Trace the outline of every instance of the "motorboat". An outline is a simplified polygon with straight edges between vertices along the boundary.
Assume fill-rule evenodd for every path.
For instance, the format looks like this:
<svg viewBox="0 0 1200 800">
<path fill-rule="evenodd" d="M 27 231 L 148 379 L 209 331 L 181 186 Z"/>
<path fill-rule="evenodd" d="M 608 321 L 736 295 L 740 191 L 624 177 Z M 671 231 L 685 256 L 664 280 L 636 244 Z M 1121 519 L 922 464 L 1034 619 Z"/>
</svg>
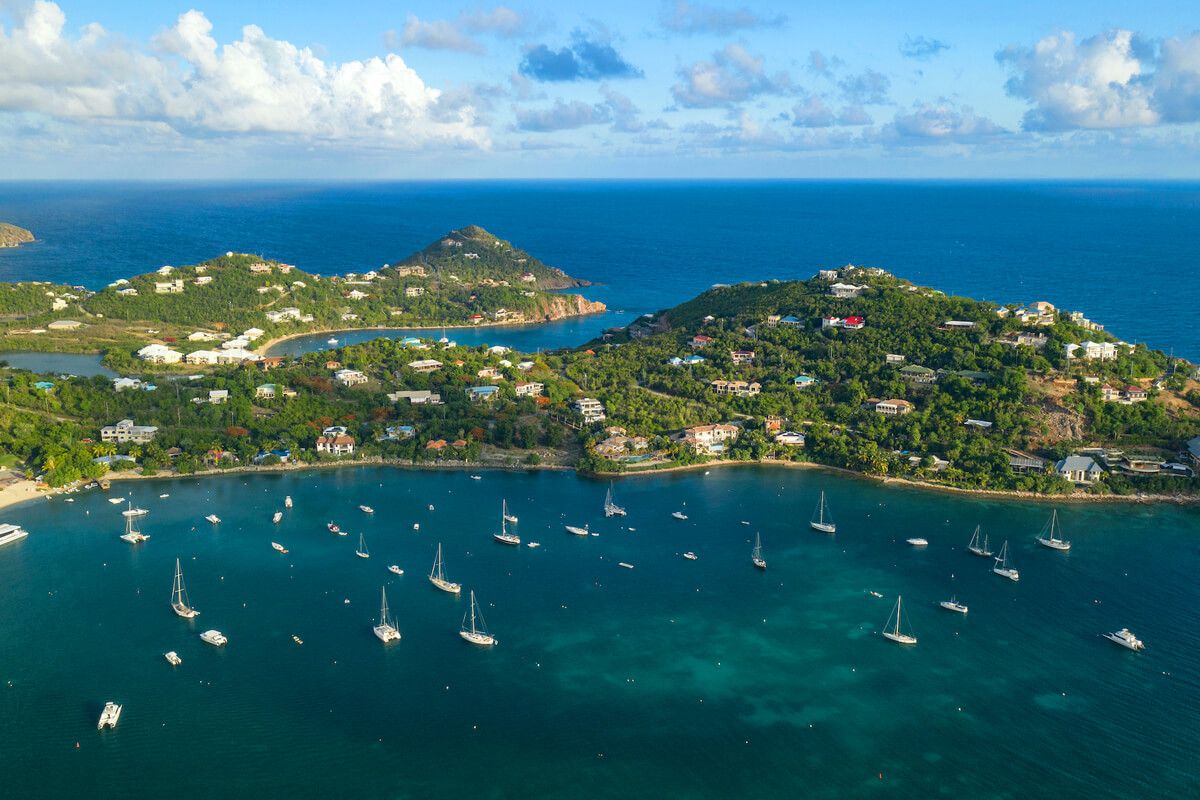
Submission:
<svg viewBox="0 0 1200 800">
<path fill-rule="evenodd" d="M 105 704 L 97 725 L 97 730 L 102 730 L 106 728 L 115 729 L 123 710 L 123 706 L 110 701 Z"/>
<path fill-rule="evenodd" d="M 164 654 L 165 660 L 173 666 L 179 666 L 182 662 L 181 657 L 174 651 L 170 651 Z"/>
<path fill-rule="evenodd" d="M 389 565 L 387 569 L 391 572 L 401 577 L 404 574 L 404 570 L 397 565 L 393 564 L 394 565 Z"/>
<path fill-rule="evenodd" d="M 1121 646 L 1134 651 L 1139 651 L 1145 649 L 1144 643 L 1139 639 L 1127 628 L 1123 628 L 1118 631 L 1104 634 L 1104 637 Z"/>
<path fill-rule="evenodd" d="M 326 343 L 331 346 L 336 346 L 340 341 L 335 337 L 330 337 Z"/>
<path fill-rule="evenodd" d="M 18 525 L 9 523 L 0 524 L 0 545 L 2 545 L 17 541 L 28 536 L 28 532 Z"/>
<path fill-rule="evenodd" d="M 335 523 L 331 521 L 327 523 L 327 528 L 331 533 L 340 535 L 341 531 L 340 527 Z"/>
<path fill-rule="evenodd" d="M 213 524 L 219 524 L 221 521 L 220 517 L 215 514 L 210 514 L 205 517 L 207 521 Z"/>
<path fill-rule="evenodd" d="M 290 509 L 293 507 L 293 502 L 291 496 L 287 495 L 284 502 L 285 508 Z"/>
<path fill-rule="evenodd" d="M 272 548 L 278 552 L 286 555 L 289 551 L 282 544 L 275 542 L 271 542 Z"/>
<path fill-rule="evenodd" d="M 962 614 L 968 614 L 968 606 L 957 602 L 956 597 L 952 597 L 950 600 L 940 601 L 939 605 L 943 608 L 950 611 Z"/>
<path fill-rule="evenodd" d="M 369 514 L 373 514 L 374 510 L 371 506 L 367 505 L 361 505 L 361 504 L 357 507 L 363 512 Z"/>
<path fill-rule="evenodd" d="M 227 637 L 218 630 L 212 629 L 204 632 L 199 635 L 200 639 L 206 643 L 218 647 L 226 645 L 228 641 Z"/>
<path fill-rule="evenodd" d="M 283 515 L 281 511 L 275 511 L 272 517 L 272 522 L 276 524 L 280 523 L 282 519 Z"/>
<path fill-rule="evenodd" d="M 683 557 L 688 560 L 692 560 L 693 561 L 698 560 L 698 556 L 692 551 L 688 551 L 683 554 Z"/>
<path fill-rule="evenodd" d="M 926 539 L 918 537 L 915 537 L 906 539 L 907 543 L 915 547 L 923 547 L 928 546 L 928 542 Z"/>
<path fill-rule="evenodd" d="M 675 511 L 670 515 L 675 519 L 683 521 L 688 519 L 688 516 L 681 511 Z"/>
</svg>

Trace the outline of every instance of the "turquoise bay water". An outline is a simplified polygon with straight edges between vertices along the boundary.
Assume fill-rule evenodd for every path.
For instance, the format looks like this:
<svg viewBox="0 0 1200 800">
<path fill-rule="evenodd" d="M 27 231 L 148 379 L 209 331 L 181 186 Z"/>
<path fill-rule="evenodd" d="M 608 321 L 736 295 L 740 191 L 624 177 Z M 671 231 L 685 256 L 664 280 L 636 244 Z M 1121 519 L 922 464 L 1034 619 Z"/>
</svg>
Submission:
<svg viewBox="0 0 1200 800">
<path fill-rule="evenodd" d="M 1051 506 L 915 491 L 807 470 L 740 468 L 624 480 L 615 487 L 630 516 L 621 522 L 602 518 L 604 484 L 565 473 L 463 473 L 354 468 L 332 471 L 144 482 L 113 487 L 152 512 L 141 524 L 152 540 L 135 549 L 118 540 L 120 512 L 99 492 L 16 507 L 3 516 L 30 527 L 28 539 L 0 550 L 0 688 L 7 731 L 0 781 L 10 797 L 75 796 L 84 785 L 118 795 L 354 797 L 998 797 L 1196 797 L 1200 695 L 1200 598 L 1196 510 L 1165 506 L 1063 505 L 1059 514 L 1075 549 L 1064 556 L 1033 544 Z M 995 546 L 1008 537 L 1022 580 L 1015 584 L 990 574 L 990 562 L 964 553 L 973 525 L 982 524 Z M 476 590 L 499 647 L 477 651 L 457 638 L 467 588 Z M 899 592 L 920 645 L 904 649 L 877 636 Z M 173 561 L 179 556 L 200 618 L 181 621 L 168 608 Z M 520 518 L 519 533 L 539 549 L 505 547 L 491 541 L 502 496 Z M 384 584 L 404 639 L 385 648 L 370 631 Z M 437 591 L 425 579 L 437 542 L 444 542 L 448 577 L 465 585 L 460 600 Z M 840 530 L 834 538 L 812 532 L 806 524 L 819 490 L 826 489 Z M 1130 654 L 1098 636 L 1127 625 L 1147 642 L 1147 652 Z M 107 698 L 126 704 L 119 730 L 97 734 L 94 722 Z M 759 573 L 748 561 L 755 531 L 761 532 L 770 569 Z M 213 626 L 230 636 L 225 650 L 210 649 L 195 636 Z M 953 593 L 971 607 L 965 618 L 936 607 Z M 269 521 L 287 493 L 297 501 L 278 527 Z M 591 525 L 599 537 L 568 536 L 563 523 Z M 360 530 L 372 551 L 369 561 L 353 556 Z M 331 518 L 352 533 L 341 539 L 324 530 Z M 903 544 L 913 534 L 930 539 L 924 551 Z M 185 660 L 173 669 L 161 657 L 172 648 Z M 285 557 L 270 549 L 272 539 L 292 549 Z M 201 518 L 212 511 L 224 518 L 215 528 Z"/>
</svg>

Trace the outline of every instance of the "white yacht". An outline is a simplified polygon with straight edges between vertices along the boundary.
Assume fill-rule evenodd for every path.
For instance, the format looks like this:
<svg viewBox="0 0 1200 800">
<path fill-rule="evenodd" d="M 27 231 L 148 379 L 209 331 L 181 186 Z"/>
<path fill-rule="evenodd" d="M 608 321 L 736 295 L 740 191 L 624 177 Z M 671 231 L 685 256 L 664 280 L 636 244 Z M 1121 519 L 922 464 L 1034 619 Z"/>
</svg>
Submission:
<svg viewBox="0 0 1200 800">
<path fill-rule="evenodd" d="M 1060 551 L 1069 551 L 1071 547 L 1071 543 L 1061 538 L 1061 530 L 1058 525 L 1056 509 L 1054 509 L 1050 519 L 1046 524 L 1037 538 L 1037 542 L 1043 546 Z"/>
<path fill-rule="evenodd" d="M 173 666 L 177 666 L 181 664 L 182 660 L 175 651 L 169 651 L 163 655 L 167 662 Z"/>
<path fill-rule="evenodd" d="M 474 475 L 474 474 L 469 476 L 471 480 L 473 480 L 478 481 L 482 479 L 480 475 Z"/>
<path fill-rule="evenodd" d="M 101 731 L 107 727 L 115 730 L 124 707 L 111 701 L 107 701 L 98 722 L 97 729 Z"/>
<path fill-rule="evenodd" d="M 273 541 L 271 543 L 271 547 L 278 552 L 282 554 L 286 554 L 290 551 L 281 544 Z"/>
<path fill-rule="evenodd" d="M 340 341 L 335 337 L 330 337 L 327 341 L 327 345 L 336 346 Z"/>
<path fill-rule="evenodd" d="M 360 532 L 360 539 L 358 547 L 356 551 L 357 556 L 364 559 L 369 558 L 369 552 L 365 543 L 364 535 Z"/>
<path fill-rule="evenodd" d="M 493 538 L 500 543 L 516 546 L 520 546 L 521 540 L 517 534 L 508 531 L 506 525 L 510 516 L 507 512 L 506 501 L 502 500 L 501 531 L 493 533 Z"/>
<path fill-rule="evenodd" d="M 187 619 L 192 619 L 199 615 L 198 611 L 190 606 L 181 568 L 180 561 L 177 557 L 171 600 L 171 607 L 178 616 Z"/>
<path fill-rule="evenodd" d="M 993 553 L 989 548 L 989 544 L 987 534 L 983 535 L 982 544 L 980 541 L 981 527 L 977 525 L 968 546 L 968 552 L 974 555 L 982 557 L 993 557 Z"/>
<path fill-rule="evenodd" d="M 1007 541 L 1005 541 L 999 554 L 996 558 L 992 571 L 996 574 L 1014 581 L 1019 581 L 1019 573 L 1016 569 L 1009 566 L 1007 555 Z"/>
<path fill-rule="evenodd" d="M 753 565 L 758 568 L 765 570 L 767 566 L 767 564 L 762 555 L 762 550 L 760 534 L 756 533 L 756 541 L 751 557 Z"/>
<path fill-rule="evenodd" d="M 211 645 L 220 647 L 227 644 L 227 637 L 218 630 L 212 629 L 199 634 L 201 640 Z"/>
<path fill-rule="evenodd" d="M 685 559 L 693 561 L 698 560 L 698 556 L 692 551 L 688 551 L 683 554 L 683 556 Z"/>
<path fill-rule="evenodd" d="M 824 491 L 822 491 L 810 525 L 811 529 L 821 532 L 833 534 L 836 533 L 836 525 L 833 521 L 829 511 Z"/>
<path fill-rule="evenodd" d="M 613 483 L 610 481 L 604 505 L 605 517 L 619 516 L 624 517 L 627 513 L 625 508 L 618 505 L 614 502 L 613 487 Z"/>
<path fill-rule="evenodd" d="M 915 636 L 901 632 L 902 598 L 898 596 L 897 602 L 893 609 L 892 613 L 889 617 L 882 634 L 885 638 L 904 645 L 916 645 L 918 640 Z M 895 619 L 894 626 L 892 622 L 893 615 Z"/>
<path fill-rule="evenodd" d="M 385 644 L 393 641 L 397 641 L 401 639 L 401 634 L 395 626 L 394 621 L 389 617 L 386 595 L 386 590 L 384 587 L 381 591 L 381 604 L 380 619 L 379 623 L 373 627 L 374 634 Z"/>
<path fill-rule="evenodd" d="M 26 537 L 29 533 L 17 525 L 9 523 L 0 524 L 0 545 L 2 545 L 17 541 Z"/>
<path fill-rule="evenodd" d="M 675 511 L 670 515 L 674 518 L 678 520 L 684 521 L 688 519 L 688 516 L 681 511 Z"/>
<path fill-rule="evenodd" d="M 282 512 L 277 510 L 274 513 L 272 517 L 272 522 L 276 524 L 280 523 L 283 516 Z"/>
<path fill-rule="evenodd" d="M 120 504 L 125 501 L 123 499 L 118 497 L 108 498 L 108 502 L 115 505 Z"/>
<path fill-rule="evenodd" d="M 387 569 L 391 572 L 401 577 L 404 574 L 404 570 L 397 565 L 389 565 Z"/>
<path fill-rule="evenodd" d="M 293 507 L 293 502 L 291 496 L 287 495 L 284 502 L 285 508 L 290 509 Z"/>
<path fill-rule="evenodd" d="M 213 524 L 219 524 L 222 520 L 215 514 L 210 514 L 205 517 L 207 521 Z"/>
<path fill-rule="evenodd" d="M 928 542 L 926 539 L 919 537 L 907 538 L 906 541 L 909 545 L 916 547 L 923 547 L 928 546 Z"/>
<path fill-rule="evenodd" d="M 360 503 L 359 508 L 362 512 L 369 514 L 373 514 L 374 510 L 372 506 L 361 504 Z"/>
<path fill-rule="evenodd" d="M 434 563 L 429 576 L 429 579 L 432 584 L 443 591 L 458 595 L 461 591 L 461 585 L 446 580 L 444 576 L 444 568 L 441 543 L 439 542 Z"/>
<path fill-rule="evenodd" d="M 1127 628 L 1123 628 L 1118 631 L 1104 634 L 1104 637 L 1123 647 L 1135 651 L 1143 650 L 1145 647 L 1144 643 L 1139 639 Z"/>
<path fill-rule="evenodd" d="M 503 502 L 503 518 L 505 522 L 516 525 L 519 521 L 517 515 L 509 513 L 507 510 L 506 501 Z"/>
<path fill-rule="evenodd" d="M 577 526 L 567 525 L 564 526 L 567 532 L 580 536 L 588 536 L 590 532 L 587 525 L 581 528 Z"/>
<path fill-rule="evenodd" d="M 470 592 L 470 610 L 465 614 L 460 631 L 460 636 L 469 643 L 482 646 L 493 646 L 498 642 L 488 631 L 473 591 Z"/>
<path fill-rule="evenodd" d="M 129 507 L 121 512 L 123 516 L 127 517 L 127 518 L 143 516 L 149 513 L 147 509 L 132 506 L 130 501 Z"/>
<path fill-rule="evenodd" d="M 968 614 L 968 606 L 957 602 L 956 597 L 952 596 L 951 600 L 940 601 L 939 605 L 943 608 L 950 611 L 962 614 Z"/>
</svg>

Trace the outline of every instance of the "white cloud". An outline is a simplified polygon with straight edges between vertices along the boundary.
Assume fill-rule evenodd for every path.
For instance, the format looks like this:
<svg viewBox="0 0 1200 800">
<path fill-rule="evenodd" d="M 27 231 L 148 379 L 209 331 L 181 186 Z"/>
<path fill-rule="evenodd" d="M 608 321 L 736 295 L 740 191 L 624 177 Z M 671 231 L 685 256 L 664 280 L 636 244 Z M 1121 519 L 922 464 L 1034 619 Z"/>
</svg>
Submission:
<svg viewBox="0 0 1200 800">
<path fill-rule="evenodd" d="M 712 60 L 697 62 L 679 71 L 681 82 L 672 87 L 672 93 L 678 105 L 691 108 L 708 108 L 730 106 L 763 94 L 781 94 L 791 90 L 791 80 L 785 72 L 770 76 L 763 70 L 763 59 L 753 56 L 740 45 L 731 44 L 714 54 Z"/>
<path fill-rule="evenodd" d="M 190 10 L 154 39 L 152 51 L 110 36 L 98 25 L 86 25 L 78 37 L 64 36 L 65 16 L 55 3 L 37 0 L 18 18 L 10 33 L 0 28 L 0 112 L 33 112 L 57 119 L 172 129 L 187 135 L 264 134 L 314 141 L 368 141 L 379 146 L 414 148 L 432 144 L 487 146 L 490 140 L 469 105 L 449 111 L 439 103 L 441 92 L 425 83 L 398 55 L 328 64 L 308 49 L 272 38 L 254 24 L 243 27 L 241 39 L 221 46 L 211 35 L 212 25 L 202 12 Z"/>
<path fill-rule="evenodd" d="M 612 119 L 610 108 L 603 104 L 592 105 L 578 101 L 565 102 L 559 98 L 551 107 L 540 109 L 529 109 L 517 108 L 514 110 L 518 130 L 541 133 L 575 129 L 591 125 L 606 123 Z"/>
<path fill-rule="evenodd" d="M 489 10 L 478 10 L 461 14 L 459 20 L 462 27 L 474 33 L 486 33 L 505 38 L 513 38 L 530 33 L 542 26 L 528 15 L 504 6 L 498 6 Z"/>
<path fill-rule="evenodd" d="M 409 15 L 399 36 L 385 35 L 389 44 L 394 42 L 401 47 L 414 47 L 426 49 L 436 49 L 478 54 L 485 52 L 483 45 L 458 30 L 453 23 L 443 20 L 437 20 L 426 22 L 413 15 Z"/>
<path fill-rule="evenodd" d="M 705 34 L 725 35 L 740 30 L 783 27 L 787 19 L 784 15 L 764 15 L 744 7 L 729 9 L 700 4 L 693 4 L 683 0 L 676 0 L 676 2 L 665 7 L 660 15 L 660 23 L 668 31 L 684 35 Z"/>
<path fill-rule="evenodd" d="M 960 106 L 944 98 L 936 103 L 917 103 L 910 112 L 897 112 L 892 123 L 884 128 L 882 139 L 923 140 L 929 142 L 965 142 L 1000 135 L 1008 132 L 989 119 L 979 115 L 970 106 Z"/>
</svg>

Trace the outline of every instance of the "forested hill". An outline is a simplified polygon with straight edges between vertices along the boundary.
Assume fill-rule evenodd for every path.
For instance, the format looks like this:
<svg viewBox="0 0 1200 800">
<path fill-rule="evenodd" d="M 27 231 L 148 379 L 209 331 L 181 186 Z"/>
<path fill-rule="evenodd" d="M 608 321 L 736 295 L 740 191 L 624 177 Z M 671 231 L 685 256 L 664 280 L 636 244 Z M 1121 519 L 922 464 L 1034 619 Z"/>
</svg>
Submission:
<svg viewBox="0 0 1200 800">
<path fill-rule="evenodd" d="M 509 242 L 498 238 L 479 226 L 472 225 L 450 232 L 424 249 L 405 258 L 398 266 L 422 266 L 442 279 L 475 282 L 489 278 L 499 280 L 506 279 L 512 282 L 528 282 L 531 275 L 539 288 L 548 289 L 574 288 L 589 285 L 588 281 L 573 277 L 559 269 L 548 266 L 526 251 L 515 247 Z"/>
</svg>

